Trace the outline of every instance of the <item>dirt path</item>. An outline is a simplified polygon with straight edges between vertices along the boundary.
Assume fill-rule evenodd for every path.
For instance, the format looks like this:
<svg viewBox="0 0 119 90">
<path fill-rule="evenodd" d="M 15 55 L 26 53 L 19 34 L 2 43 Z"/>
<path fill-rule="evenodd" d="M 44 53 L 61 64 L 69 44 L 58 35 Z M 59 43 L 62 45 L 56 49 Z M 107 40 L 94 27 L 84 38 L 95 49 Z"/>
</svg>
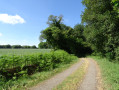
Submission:
<svg viewBox="0 0 119 90">
<path fill-rule="evenodd" d="M 97 65 L 95 61 L 89 58 L 86 59 L 89 61 L 89 66 L 86 74 L 84 78 L 84 79 L 80 85 L 81 86 L 77 89 L 79 90 L 103 90 L 101 88 L 99 89 L 99 85 L 97 84 L 99 84 L 99 80 L 98 80 L 100 76 L 99 76 L 98 72 L 99 74 L 98 70 Z"/>
<path fill-rule="evenodd" d="M 75 64 L 68 69 L 63 72 L 60 73 L 47 80 L 46 80 L 43 82 L 32 88 L 29 89 L 32 90 L 51 90 L 59 84 L 66 78 L 75 71 L 81 66 L 85 59 L 89 61 L 89 68 L 88 66 L 87 71 L 85 75 L 83 80 L 78 88 L 78 90 L 103 90 L 101 87 L 102 83 L 101 85 L 101 75 L 100 70 L 96 62 L 97 61 L 92 60 L 94 59 L 88 58 L 81 58 L 81 61 Z"/>
<path fill-rule="evenodd" d="M 75 64 L 71 67 L 63 72 L 62 72 L 47 80 L 46 80 L 38 85 L 32 88 L 29 89 L 31 90 L 51 90 L 56 86 L 59 84 L 67 77 L 72 73 L 79 68 L 84 61 L 82 58 L 81 61 Z"/>
</svg>

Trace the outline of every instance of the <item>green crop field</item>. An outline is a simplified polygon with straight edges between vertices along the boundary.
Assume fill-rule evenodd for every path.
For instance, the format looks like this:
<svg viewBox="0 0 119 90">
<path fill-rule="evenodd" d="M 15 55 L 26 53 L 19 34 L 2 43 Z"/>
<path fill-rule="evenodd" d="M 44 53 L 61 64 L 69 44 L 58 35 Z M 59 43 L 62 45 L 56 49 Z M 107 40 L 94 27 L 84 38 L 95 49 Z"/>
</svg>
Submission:
<svg viewBox="0 0 119 90">
<path fill-rule="evenodd" d="M 24 55 L 36 53 L 43 53 L 50 52 L 52 50 L 50 49 L 0 49 L 0 56 L 3 55 L 14 55 L 12 54 L 17 55 Z"/>
</svg>

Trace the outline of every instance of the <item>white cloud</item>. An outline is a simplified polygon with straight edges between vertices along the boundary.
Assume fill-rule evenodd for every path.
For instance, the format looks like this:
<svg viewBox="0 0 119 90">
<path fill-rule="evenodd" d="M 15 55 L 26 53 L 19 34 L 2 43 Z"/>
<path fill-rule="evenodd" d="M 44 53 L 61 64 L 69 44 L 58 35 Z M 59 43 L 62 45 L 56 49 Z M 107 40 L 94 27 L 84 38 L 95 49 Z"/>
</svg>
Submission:
<svg viewBox="0 0 119 90">
<path fill-rule="evenodd" d="M 25 23 L 25 20 L 21 17 L 19 15 L 11 16 L 13 15 L 4 14 L 0 14 L 0 21 L 4 23 L 13 24 L 15 24 L 22 23 L 20 24 Z"/>
<path fill-rule="evenodd" d="M 2 33 L 0 33 L 0 36 L 2 36 Z"/>
</svg>

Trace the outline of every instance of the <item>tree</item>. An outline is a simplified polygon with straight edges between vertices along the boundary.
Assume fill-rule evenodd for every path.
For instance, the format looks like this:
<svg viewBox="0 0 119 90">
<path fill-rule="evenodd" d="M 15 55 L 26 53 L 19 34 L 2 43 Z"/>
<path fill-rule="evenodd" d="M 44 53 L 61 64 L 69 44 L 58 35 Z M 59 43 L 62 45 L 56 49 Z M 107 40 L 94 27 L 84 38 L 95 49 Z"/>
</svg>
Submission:
<svg viewBox="0 0 119 90">
<path fill-rule="evenodd" d="M 12 48 L 11 45 L 7 44 L 9 45 L 5 45 L 5 48 Z"/>
<path fill-rule="evenodd" d="M 5 48 L 5 45 L 0 45 L 0 48 Z"/>
<path fill-rule="evenodd" d="M 12 48 L 16 49 L 21 48 L 23 47 L 20 45 L 12 45 Z"/>
<path fill-rule="evenodd" d="M 113 7 L 116 12 L 118 13 L 118 18 L 119 16 L 119 0 L 112 0 Z"/>
<path fill-rule="evenodd" d="M 42 49 L 48 49 L 52 48 L 51 45 L 50 45 L 46 42 L 40 42 L 38 45 L 39 48 Z"/>
<path fill-rule="evenodd" d="M 35 45 L 33 46 L 24 45 L 23 47 L 22 45 L 22 48 L 27 49 L 29 49 L 33 47 L 35 48 L 36 46 Z"/>
<path fill-rule="evenodd" d="M 74 28 L 74 29 L 69 26 L 67 26 L 61 22 L 63 19 L 63 17 L 57 18 L 57 16 L 56 16 L 50 15 L 52 16 L 49 16 L 48 22 L 51 22 L 47 24 L 49 24 L 49 27 L 42 31 L 41 34 L 40 38 L 41 40 L 45 39 L 48 44 L 49 44 L 55 49 L 62 49 L 70 53 L 72 53 L 78 55 L 82 55 L 86 53 L 86 49 L 89 50 L 91 50 L 88 47 L 88 45 L 86 45 L 85 40 L 86 40 L 83 35 L 84 27 L 83 25 L 77 24 Z"/>
<path fill-rule="evenodd" d="M 115 49 L 118 47 L 119 43 L 119 30 L 118 32 L 119 28 L 118 23 L 119 22 L 118 13 L 114 11 L 113 6 L 111 3 L 111 0 L 83 0 L 82 2 L 86 7 L 85 11 L 83 13 L 82 17 L 82 21 L 86 26 L 84 31 L 84 35 L 85 35 L 87 41 L 95 52 L 99 52 L 102 56 L 106 56 L 110 58 L 110 59 L 114 59 L 115 57 Z"/>
<path fill-rule="evenodd" d="M 50 15 L 48 18 L 47 24 L 51 27 L 55 26 L 56 27 L 60 28 L 61 30 L 61 25 L 63 20 L 63 16 L 61 14 L 58 18 L 58 16 Z"/>
<path fill-rule="evenodd" d="M 30 47 L 33 49 L 34 49 L 38 48 L 34 45 Z"/>
</svg>

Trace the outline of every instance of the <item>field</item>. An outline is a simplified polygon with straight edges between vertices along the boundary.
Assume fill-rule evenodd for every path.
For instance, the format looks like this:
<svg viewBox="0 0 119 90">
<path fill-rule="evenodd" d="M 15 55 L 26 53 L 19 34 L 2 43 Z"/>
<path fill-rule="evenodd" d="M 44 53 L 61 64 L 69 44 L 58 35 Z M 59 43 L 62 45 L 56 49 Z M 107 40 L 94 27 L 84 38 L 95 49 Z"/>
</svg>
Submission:
<svg viewBox="0 0 119 90">
<path fill-rule="evenodd" d="M 24 55 L 36 53 L 43 53 L 50 52 L 52 50 L 50 49 L 0 49 L 0 56 L 3 55 L 14 55 L 12 54 L 19 55 Z"/>
</svg>

